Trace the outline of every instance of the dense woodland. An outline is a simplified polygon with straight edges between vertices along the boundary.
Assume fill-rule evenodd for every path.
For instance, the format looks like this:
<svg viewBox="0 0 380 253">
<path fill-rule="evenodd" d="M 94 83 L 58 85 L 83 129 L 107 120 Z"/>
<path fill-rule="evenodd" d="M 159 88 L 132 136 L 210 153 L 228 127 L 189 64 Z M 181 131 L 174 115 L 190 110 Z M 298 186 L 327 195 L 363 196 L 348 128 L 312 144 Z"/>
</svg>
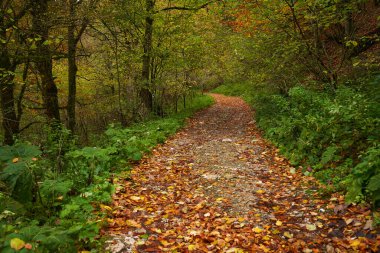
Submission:
<svg viewBox="0 0 380 253">
<path fill-rule="evenodd" d="M 255 120 L 263 132 L 297 168 L 318 178 L 325 186 L 326 194 L 342 190 L 350 202 L 369 203 L 376 209 L 380 201 L 380 148 L 379 140 L 380 90 L 380 2 L 376 0 L 216 0 L 112 0 L 1 0 L 0 5 L 0 88 L 2 133 L 0 151 L 0 246 L 6 252 L 31 249 L 40 252 L 64 252 L 94 249 L 102 243 L 97 234 L 106 221 L 98 217 L 106 213 L 113 189 L 113 176 L 128 177 L 128 169 L 155 145 L 174 133 L 193 112 L 212 104 L 211 98 L 201 94 L 216 88 L 215 92 L 243 97 L 255 109 Z"/>
</svg>

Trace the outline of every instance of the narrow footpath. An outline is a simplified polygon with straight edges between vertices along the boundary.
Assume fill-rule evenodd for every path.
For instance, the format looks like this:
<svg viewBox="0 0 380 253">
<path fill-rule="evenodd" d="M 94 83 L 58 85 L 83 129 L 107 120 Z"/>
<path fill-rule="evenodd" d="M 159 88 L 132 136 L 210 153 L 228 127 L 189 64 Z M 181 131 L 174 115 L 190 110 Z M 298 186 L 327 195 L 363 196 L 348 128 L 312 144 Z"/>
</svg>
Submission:
<svg viewBox="0 0 380 253">
<path fill-rule="evenodd" d="M 118 180 L 113 206 L 108 219 L 109 226 L 105 232 L 110 238 L 106 248 L 111 252 L 246 252 L 325 252 L 329 253 L 348 252 L 379 252 L 380 233 L 374 229 L 370 209 L 365 206 L 346 205 L 342 196 L 335 194 L 330 197 L 324 197 L 317 182 L 311 177 L 304 176 L 298 168 L 294 168 L 280 155 L 274 146 L 262 138 L 260 131 L 256 128 L 252 110 L 244 101 L 239 98 L 213 94 L 216 103 L 209 108 L 197 113 L 193 118 L 188 120 L 186 127 L 163 144 L 155 148 L 150 156 L 146 158 L 132 170 L 132 180 Z"/>
</svg>

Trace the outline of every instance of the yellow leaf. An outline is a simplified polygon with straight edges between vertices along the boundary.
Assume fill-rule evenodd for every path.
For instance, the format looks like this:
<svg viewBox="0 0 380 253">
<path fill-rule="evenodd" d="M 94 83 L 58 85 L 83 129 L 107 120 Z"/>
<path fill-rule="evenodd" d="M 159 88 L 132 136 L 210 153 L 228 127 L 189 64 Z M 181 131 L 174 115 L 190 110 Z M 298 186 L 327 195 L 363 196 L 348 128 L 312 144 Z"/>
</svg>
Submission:
<svg viewBox="0 0 380 253">
<path fill-rule="evenodd" d="M 195 207 L 196 210 L 199 210 L 204 207 L 205 203 L 206 202 L 201 201 L 203 202 L 198 203 Z"/>
<path fill-rule="evenodd" d="M 269 249 L 263 245 L 261 243 L 260 245 L 260 249 L 261 249 L 265 252 L 270 252 L 270 249 Z"/>
<path fill-rule="evenodd" d="M 316 225 L 320 228 L 324 227 L 322 226 L 324 225 L 320 222 L 316 222 Z"/>
<path fill-rule="evenodd" d="M 311 231 L 315 231 L 316 229 L 316 225 L 312 224 L 307 224 L 306 226 L 307 230 Z"/>
<path fill-rule="evenodd" d="M 231 248 L 227 250 L 226 253 L 243 253 L 244 251 L 242 249 L 238 248 Z"/>
<path fill-rule="evenodd" d="M 134 201 L 139 201 L 141 198 L 142 197 L 136 196 L 131 196 L 130 199 Z"/>
<path fill-rule="evenodd" d="M 264 230 L 258 227 L 253 228 L 255 229 L 251 229 L 256 233 L 260 233 Z"/>
<path fill-rule="evenodd" d="M 160 234 L 162 233 L 162 230 L 158 228 L 153 228 L 152 231 L 153 231 Z"/>
<path fill-rule="evenodd" d="M 144 224 L 147 225 L 149 225 L 153 223 L 154 221 L 155 220 L 151 218 L 147 220 L 146 220 Z"/>
<path fill-rule="evenodd" d="M 231 224 L 237 220 L 234 218 L 230 218 L 226 217 L 225 219 L 227 224 Z"/>
<path fill-rule="evenodd" d="M 287 231 L 285 233 L 284 231 L 284 236 L 290 239 L 293 238 L 293 234 L 292 234 Z"/>
<path fill-rule="evenodd" d="M 188 248 L 189 251 L 193 251 L 197 249 L 198 248 L 197 245 L 189 245 Z"/>
<path fill-rule="evenodd" d="M 350 244 L 351 247 L 356 248 L 360 245 L 361 241 L 360 243 L 360 240 L 356 239 L 357 240 L 353 240 Z"/>
<path fill-rule="evenodd" d="M 112 208 L 106 205 L 100 204 L 101 209 L 106 209 L 104 210 L 112 211 Z"/>
<path fill-rule="evenodd" d="M 167 242 L 169 241 L 164 240 L 160 240 L 160 243 L 165 247 L 170 246 L 172 243 Z"/>
<path fill-rule="evenodd" d="M 262 194 L 266 191 L 259 189 L 261 190 L 256 191 L 257 194 Z"/>
<path fill-rule="evenodd" d="M 265 241 L 269 241 L 270 239 L 270 237 L 268 236 L 264 236 L 262 239 Z"/>
<path fill-rule="evenodd" d="M 277 220 L 276 224 L 277 226 L 281 226 L 283 223 L 279 220 Z"/>
<path fill-rule="evenodd" d="M 146 210 L 142 207 L 137 207 L 133 209 L 133 212 L 144 211 Z"/>
<path fill-rule="evenodd" d="M 23 247 L 24 249 L 25 244 L 26 243 L 22 240 L 18 238 L 13 238 L 12 240 L 11 238 L 10 244 L 11 248 L 16 250 L 17 251 L 22 249 Z"/>
<path fill-rule="evenodd" d="M 137 222 L 133 220 L 126 220 L 126 222 L 125 222 L 128 226 L 137 228 L 141 228 L 141 224 L 140 224 Z"/>
</svg>

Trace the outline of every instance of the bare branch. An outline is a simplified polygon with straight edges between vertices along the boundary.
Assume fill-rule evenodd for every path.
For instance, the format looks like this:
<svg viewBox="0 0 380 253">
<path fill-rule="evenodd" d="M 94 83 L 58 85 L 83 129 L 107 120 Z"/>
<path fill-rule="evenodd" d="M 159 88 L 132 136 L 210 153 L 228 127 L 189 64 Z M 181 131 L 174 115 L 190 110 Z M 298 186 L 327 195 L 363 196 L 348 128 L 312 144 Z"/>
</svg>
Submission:
<svg viewBox="0 0 380 253">
<path fill-rule="evenodd" d="M 215 0 L 214 1 L 210 1 L 203 4 L 197 7 L 193 7 L 179 6 L 175 6 L 164 8 L 156 12 L 168 11 L 175 10 L 195 11 L 205 8 L 209 5 L 215 2 Z"/>
</svg>

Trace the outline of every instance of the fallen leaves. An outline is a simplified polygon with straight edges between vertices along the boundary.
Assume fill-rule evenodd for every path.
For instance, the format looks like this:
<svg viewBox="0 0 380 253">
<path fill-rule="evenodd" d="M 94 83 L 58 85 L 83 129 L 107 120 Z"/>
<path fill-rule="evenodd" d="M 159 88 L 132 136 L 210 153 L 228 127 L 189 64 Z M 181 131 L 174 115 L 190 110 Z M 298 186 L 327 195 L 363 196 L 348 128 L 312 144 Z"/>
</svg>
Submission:
<svg viewBox="0 0 380 253">
<path fill-rule="evenodd" d="M 379 248 L 380 237 L 373 227 L 373 222 L 368 207 L 350 206 L 345 204 L 342 196 L 336 194 L 327 200 L 320 198 L 317 192 L 318 185 L 313 178 L 303 175 L 302 171 L 294 168 L 270 145 L 262 139 L 258 130 L 251 123 L 250 108 L 239 99 L 217 96 L 217 104 L 190 120 L 188 128 L 151 152 L 155 155 L 145 159 L 132 171 L 132 181 L 120 179 L 112 206 L 101 206 L 109 215 L 109 234 L 129 236 L 138 252 L 306 252 L 376 252 Z M 244 129 L 248 130 L 239 135 L 238 131 Z M 214 176 L 203 177 L 205 174 Z"/>
<path fill-rule="evenodd" d="M 127 220 L 126 219 L 125 224 L 131 227 L 137 228 L 141 228 L 141 224 L 140 224 L 137 222 L 133 220 Z"/>
</svg>

